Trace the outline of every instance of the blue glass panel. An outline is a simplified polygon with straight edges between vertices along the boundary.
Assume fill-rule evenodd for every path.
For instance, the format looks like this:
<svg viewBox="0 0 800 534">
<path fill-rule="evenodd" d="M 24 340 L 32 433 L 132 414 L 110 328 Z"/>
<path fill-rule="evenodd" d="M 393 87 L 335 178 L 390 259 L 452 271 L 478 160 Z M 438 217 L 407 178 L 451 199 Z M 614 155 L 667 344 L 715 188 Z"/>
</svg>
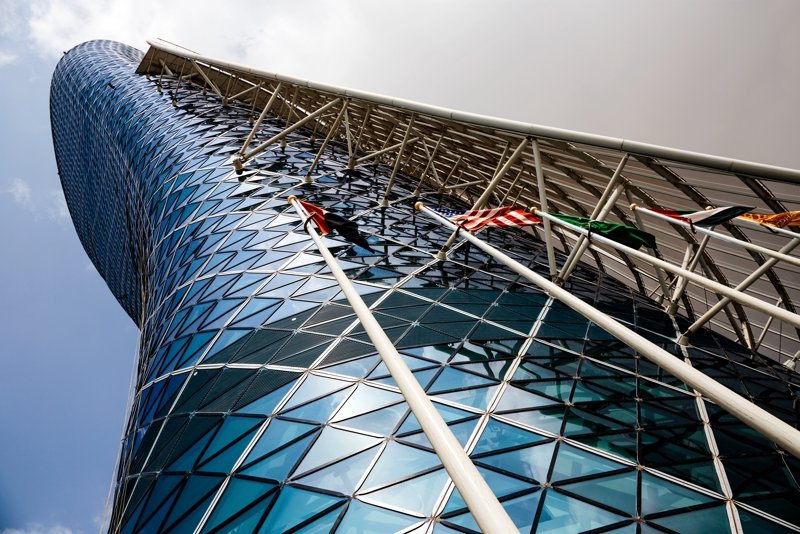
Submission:
<svg viewBox="0 0 800 534">
<path fill-rule="evenodd" d="M 352 495 L 378 451 L 379 447 L 373 447 L 306 476 L 300 477 L 297 481 L 303 484 L 347 495 Z"/>
<path fill-rule="evenodd" d="M 473 456 L 482 453 L 520 445 L 536 443 L 546 438 L 512 425 L 498 421 L 490 417 L 479 439 L 472 452 Z"/>
<path fill-rule="evenodd" d="M 586 481 L 563 485 L 558 487 L 570 492 L 621 511 L 632 516 L 636 516 L 638 488 L 636 471 L 618 474 Z"/>
<path fill-rule="evenodd" d="M 381 502 L 394 507 L 423 515 L 429 515 L 432 511 L 435 501 L 444 489 L 446 483 L 449 478 L 443 468 L 431 473 L 407 480 L 380 490 L 360 494 L 371 501 Z"/>
<path fill-rule="evenodd" d="M 382 440 L 353 432 L 346 431 L 331 427 L 324 427 L 321 433 L 298 467 L 296 472 L 301 474 L 306 471 L 345 456 L 349 456 L 359 450 L 374 446 Z"/>
<path fill-rule="evenodd" d="M 548 532 L 583 531 L 602 527 L 622 521 L 629 518 L 610 512 L 576 499 L 566 496 L 551 489 L 546 491 L 545 500 L 537 526 L 537 532 Z"/>
<path fill-rule="evenodd" d="M 289 486 L 284 486 L 264 523 L 260 532 L 285 532 L 292 527 L 317 514 L 331 507 L 345 503 L 343 499 L 331 496 L 299 489 Z"/>
<path fill-rule="evenodd" d="M 264 415 L 270 415 L 294 385 L 293 381 L 271 392 L 244 406 L 236 409 L 237 412 Z"/>
<path fill-rule="evenodd" d="M 532 447 L 528 447 L 503 453 L 480 457 L 473 461 L 501 469 L 542 483 L 547 481 L 547 474 L 549 470 L 553 453 L 555 442 L 551 442 Z"/>
<path fill-rule="evenodd" d="M 384 534 L 388 532 L 398 532 L 420 521 L 420 519 L 394 511 L 364 503 L 358 500 L 353 500 L 349 505 L 345 514 L 336 531 L 337 534 Z"/>
<path fill-rule="evenodd" d="M 277 481 L 282 481 L 286 479 L 296 463 L 298 458 L 303 454 L 312 440 L 313 435 L 304 437 L 273 454 L 242 469 L 240 472 L 245 475 L 269 479 Z"/>
<path fill-rule="evenodd" d="M 407 477 L 419 472 L 441 465 L 440 461 L 435 454 L 409 446 L 403 445 L 394 441 L 389 441 L 375 466 L 372 469 L 364 484 L 364 488 L 369 489 Z"/>
<path fill-rule="evenodd" d="M 245 461 L 248 462 L 265 455 L 279 448 L 300 436 L 320 428 L 316 425 L 284 420 L 275 418 L 271 420 L 266 429 L 248 455 Z"/>
<path fill-rule="evenodd" d="M 723 505 L 709 508 L 653 519 L 648 521 L 656 525 L 670 529 L 677 532 L 688 532 L 697 531 L 699 527 L 705 532 L 721 532 L 726 531 L 731 528 L 730 522 L 728 518 L 726 507 Z"/>
<path fill-rule="evenodd" d="M 209 532 L 238 513 L 277 488 L 274 484 L 237 478 L 232 478 L 224 490 L 211 515 L 205 525 L 203 532 Z"/>
<path fill-rule="evenodd" d="M 625 467 L 624 465 L 562 442 L 558 449 L 557 458 L 555 462 L 552 476 L 552 480 L 555 481 L 581 477 L 594 474 L 617 470 Z"/>
<path fill-rule="evenodd" d="M 290 410 L 285 409 L 279 412 L 289 417 L 322 423 L 327 422 L 331 416 L 344 400 L 352 392 L 352 387 L 333 393 L 318 400 Z"/>
<path fill-rule="evenodd" d="M 502 474 L 496 471 L 482 467 L 478 467 L 478 471 L 489 486 L 493 493 L 499 498 L 504 497 L 513 493 L 518 493 L 524 491 L 529 491 L 535 488 L 534 484 L 506 475 Z"/>
<path fill-rule="evenodd" d="M 713 498 L 690 489 L 665 480 L 646 472 L 642 472 L 642 497 L 641 514 L 645 516 L 651 514 L 667 510 L 680 508 L 713 502 Z"/>
</svg>

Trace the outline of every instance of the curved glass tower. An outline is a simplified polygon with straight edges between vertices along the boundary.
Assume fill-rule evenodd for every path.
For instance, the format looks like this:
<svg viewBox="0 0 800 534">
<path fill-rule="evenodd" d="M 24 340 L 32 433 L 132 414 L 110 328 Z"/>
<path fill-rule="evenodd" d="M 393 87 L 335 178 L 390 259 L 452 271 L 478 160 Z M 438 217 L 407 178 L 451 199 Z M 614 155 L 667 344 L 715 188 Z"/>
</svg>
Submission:
<svg viewBox="0 0 800 534">
<path fill-rule="evenodd" d="M 524 532 L 780 532 L 800 529 L 800 462 L 684 384 L 476 248 L 457 240 L 444 262 L 436 256 L 452 233 L 413 209 L 414 200 L 457 210 L 469 210 L 470 169 L 480 169 L 492 152 L 465 165 L 488 136 L 453 116 L 451 129 L 476 141 L 444 166 L 445 133 L 421 110 L 406 115 L 353 94 L 286 134 L 318 107 L 307 84 L 286 78 L 246 83 L 226 64 L 209 65 L 192 57 L 146 55 L 120 43 L 96 40 L 71 49 L 56 67 L 51 92 L 52 129 L 59 171 L 72 218 L 85 249 L 120 304 L 142 330 L 134 399 L 119 460 L 110 532 L 473 532 L 477 525 L 287 199 L 292 194 L 357 222 L 372 251 L 330 235 L 327 244 L 517 527 Z M 685 313 L 667 315 L 660 303 L 601 263 L 596 251 L 594 261 L 580 264 L 564 284 L 571 292 L 796 427 L 798 420 L 798 374 L 733 340 L 720 329 L 698 329 L 685 347 L 674 342 L 694 317 Z M 491 229 L 480 236 L 539 273 L 548 274 L 548 255 L 541 235 L 517 229 Z M 498 170 L 520 140 L 501 132 L 501 149 L 487 165 Z M 519 159 L 506 180 L 532 172 L 532 165 Z M 262 149 L 237 166 L 244 143 Z M 560 166 L 547 152 L 543 145 L 549 174 Z M 335 98 L 320 88 L 314 98 Z"/>
</svg>

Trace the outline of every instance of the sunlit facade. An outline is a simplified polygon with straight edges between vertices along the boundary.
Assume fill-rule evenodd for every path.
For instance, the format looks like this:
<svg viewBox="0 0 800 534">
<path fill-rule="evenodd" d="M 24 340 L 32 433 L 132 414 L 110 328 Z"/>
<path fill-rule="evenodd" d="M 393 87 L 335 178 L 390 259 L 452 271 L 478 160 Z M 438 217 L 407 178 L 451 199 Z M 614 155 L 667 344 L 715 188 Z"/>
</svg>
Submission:
<svg viewBox="0 0 800 534">
<path fill-rule="evenodd" d="M 315 166 L 310 184 L 303 180 L 325 138 L 311 122 L 252 158 L 239 174 L 232 163 L 252 128 L 253 108 L 239 101 L 221 102 L 199 75 L 183 80 L 180 73 L 138 74 L 143 53 L 122 44 L 96 40 L 71 49 L 56 67 L 51 96 L 53 135 L 59 171 L 72 218 L 85 249 L 118 301 L 141 329 L 138 374 L 114 488 L 110 532 L 428 532 L 476 532 L 476 524 L 287 199 L 292 194 L 357 221 L 373 252 L 332 236 L 325 240 L 514 523 L 523 532 L 721 532 L 788 532 L 800 529 L 800 462 L 615 339 L 472 246 L 455 246 L 445 262 L 435 257 L 451 233 L 412 209 L 415 200 L 456 209 L 469 207 L 444 189 L 422 184 L 411 168 L 375 160 L 348 169 L 348 146 L 332 140 Z M 707 329 L 697 334 L 688 348 L 674 344 L 688 320 L 667 315 L 657 303 L 597 268 L 582 263 L 564 287 L 793 425 L 798 423 L 797 374 Z M 543 242 L 529 231 L 493 229 L 480 235 L 537 272 L 548 272 Z M 287 120 L 269 114 L 256 132 L 253 146 L 286 129 Z M 389 208 L 380 204 L 393 174 Z"/>
</svg>

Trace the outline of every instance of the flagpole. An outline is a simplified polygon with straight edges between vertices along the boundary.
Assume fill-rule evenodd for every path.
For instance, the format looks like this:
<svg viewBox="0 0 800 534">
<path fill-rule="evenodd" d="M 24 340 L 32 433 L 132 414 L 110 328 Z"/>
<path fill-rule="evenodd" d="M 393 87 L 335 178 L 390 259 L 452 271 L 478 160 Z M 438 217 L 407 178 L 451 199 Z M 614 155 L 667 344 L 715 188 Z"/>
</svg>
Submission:
<svg viewBox="0 0 800 534">
<path fill-rule="evenodd" d="M 734 220 L 729 221 L 737 226 L 748 226 L 753 228 L 757 228 L 765 230 L 771 233 L 782 235 L 787 237 L 794 238 L 800 235 L 796 232 L 779 227 L 775 227 L 744 218 L 738 215 Z"/>
<path fill-rule="evenodd" d="M 487 186 L 484 192 L 474 204 L 471 211 L 481 209 L 486 203 L 496 187 L 507 172 L 520 156 L 524 148 L 527 143 L 527 139 L 523 139 L 514 152 L 502 167 L 497 172 Z M 458 234 L 457 231 L 453 233 L 437 255 L 438 259 L 442 260 L 446 259 L 446 255 L 450 248 L 453 244 Z"/>
<path fill-rule="evenodd" d="M 691 325 L 687 328 L 686 332 L 678 338 L 678 343 L 682 345 L 688 345 L 688 335 L 694 333 L 715 316 L 722 308 L 730 303 L 731 299 L 727 297 L 723 297 Z M 749 287 L 761 277 L 765 273 L 775 265 L 779 260 L 773 257 L 768 259 L 757 269 L 735 287 L 736 291 L 743 291 Z M 791 252 L 800 242 L 800 235 L 780 249 L 780 252 L 785 254 Z"/>
<path fill-rule="evenodd" d="M 733 300 L 800 328 L 800 315 L 788 311 L 736 290 L 732 288 L 660 259 L 621 244 L 598 234 L 592 233 L 592 240 L 623 252 L 629 256 L 640 259 L 653 266 L 658 267 L 683 277 L 704 287 L 728 297 Z M 543 218 L 549 219 L 557 224 L 568 228 L 579 234 L 588 236 L 589 231 L 561 220 L 550 214 L 536 210 L 535 214 Z"/>
<path fill-rule="evenodd" d="M 628 328 L 616 320 L 583 301 L 568 291 L 549 281 L 468 232 L 458 227 L 426 207 L 421 202 L 417 202 L 415 207 L 449 228 L 458 229 L 462 237 L 535 284 L 549 295 L 559 300 L 621 341 L 655 364 L 672 374 L 727 411 L 783 448 L 797 458 L 800 458 L 800 431 L 732 391 L 712 378 L 697 370 L 689 363 L 676 357 L 647 339 Z M 539 216 L 548 216 L 544 212 Z"/>
<path fill-rule="evenodd" d="M 620 183 L 622 179 L 621 173 L 629 158 L 629 154 L 625 153 L 620 161 L 614 173 L 597 203 L 590 217 L 591 220 L 603 221 L 616 204 L 617 200 L 624 189 L 624 183 Z M 557 277 L 556 282 L 563 285 L 566 280 L 574 269 L 585 252 L 589 245 L 588 238 L 581 236 L 566 261 Z M 546 207 L 542 206 L 542 211 L 549 211 Z"/>
<path fill-rule="evenodd" d="M 410 370 L 335 259 L 314 229 L 306 225 L 307 230 L 376 349 L 446 470 L 482 531 L 488 533 L 505 534 L 519 531 L 482 477 L 425 392 L 416 380 Z M 307 221 L 309 216 L 301 206 L 296 196 L 292 195 L 287 199 L 302 219 Z"/>
<path fill-rule="evenodd" d="M 537 139 L 533 137 L 532 145 L 540 207 L 543 211 L 549 211 L 548 201 L 546 191 L 540 148 Z M 558 275 L 552 235 L 552 229 L 549 221 L 544 220 L 543 223 L 543 230 L 548 261 L 548 267 L 551 280 L 555 280 Z"/>
<path fill-rule="evenodd" d="M 800 267 L 800 258 L 778 252 L 747 241 L 740 240 L 730 236 L 701 227 L 697 225 L 692 225 L 681 220 L 658 213 L 649 209 L 632 204 L 630 209 L 640 211 L 647 215 L 657 219 L 689 228 L 693 228 L 696 232 L 716 238 L 725 242 L 737 245 L 749 250 L 760 253 L 767 256 L 773 257 L 794 265 Z"/>
<path fill-rule="evenodd" d="M 679 304 L 679 300 L 681 299 L 688 284 L 688 279 L 684 277 L 679 277 L 666 311 L 672 315 L 678 310 Z M 685 268 L 690 271 L 693 272 L 700 260 L 710 240 L 710 235 L 704 235 L 696 250 Z M 689 249 L 687 246 L 687 252 Z"/>
</svg>

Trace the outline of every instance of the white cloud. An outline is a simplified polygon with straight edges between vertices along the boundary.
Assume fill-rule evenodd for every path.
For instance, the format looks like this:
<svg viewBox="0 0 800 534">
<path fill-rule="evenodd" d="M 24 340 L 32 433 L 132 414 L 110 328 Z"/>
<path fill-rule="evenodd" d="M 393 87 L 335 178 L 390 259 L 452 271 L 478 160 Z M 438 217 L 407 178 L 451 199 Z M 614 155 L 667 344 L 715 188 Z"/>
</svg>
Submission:
<svg viewBox="0 0 800 534">
<path fill-rule="evenodd" d="M 65 197 L 61 189 L 55 189 L 50 191 L 47 199 L 48 203 L 47 210 L 47 215 L 58 222 L 70 222 L 70 215 Z"/>
<path fill-rule="evenodd" d="M 0 50 L 0 68 L 1 68 L 12 63 L 17 60 L 18 55 Z"/>
<path fill-rule="evenodd" d="M 45 526 L 37 523 L 32 523 L 21 529 L 15 528 L 5 528 L 0 534 L 78 534 L 79 531 L 71 530 L 73 529 L 60 525 Z"/>
<path fill-rule="evenodd" d="M 349 0 L 334 3 L 316 0 L 275 3 L 233 3 L 221 9 L 218 0 L 157 2 L 120 0 L 37 0 L 31 4 L 27 24 L 32 48 L 45 57 L 56 58 L 77 44 L 92 39 L 112 39 L 146 50 L 146 39 L 162 38 L 207 55 L 295 75 L 315 75 L 329 82 L 328 75 L 338 73 L 350 54 L 343 53 L 347 48 L 363 55 L 355 45 L 354 38 L 357 34 L 356 13 Z"/>
<path fill-rule="evenodd" d="M 19 178 L 13 178 L 7 186 L 0 188 L 0 193 L 8 196 L 14 204 L 33 214 L 35 219 L 45 218 L 60 224 L 70 222 L 70 215 L 62 189 L 52 189 L 48 191 L 40 192 L 36 191 L 25 181 Z"/>
<path fill-rule="evenodd" d="M 24 181 L 18 178 L 13 178 L 10 185 L 1 190 L 12 197 L 14 203 L 28 210 L 34 210 L 33 195 L 30 186 Z"/>
</svg>

